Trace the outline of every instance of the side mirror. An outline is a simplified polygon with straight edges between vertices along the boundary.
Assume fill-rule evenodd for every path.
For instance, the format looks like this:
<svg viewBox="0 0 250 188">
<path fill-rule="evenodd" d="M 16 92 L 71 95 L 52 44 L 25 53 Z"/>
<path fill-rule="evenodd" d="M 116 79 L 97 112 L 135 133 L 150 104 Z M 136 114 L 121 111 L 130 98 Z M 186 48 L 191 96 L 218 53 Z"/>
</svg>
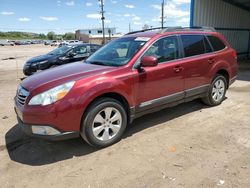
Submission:
<svg viewBox="0 0 250 188">
<path fill-rule="evenodd" d="M 158 61 L 156 57 L 152 56 L 144 56 L 141 60 L 140 64 L 142 68 L 143 67 L 153 67 L 158 65 Z"/>
</svg>

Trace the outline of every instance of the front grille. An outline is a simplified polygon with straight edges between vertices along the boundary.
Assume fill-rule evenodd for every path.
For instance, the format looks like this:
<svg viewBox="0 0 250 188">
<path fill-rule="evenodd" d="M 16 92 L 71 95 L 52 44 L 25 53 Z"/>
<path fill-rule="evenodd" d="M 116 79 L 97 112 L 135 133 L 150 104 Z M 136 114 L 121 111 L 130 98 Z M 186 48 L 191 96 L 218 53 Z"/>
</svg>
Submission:
<svg viewBox="0 0 250 188">
<path fill-rule="evenodd" d="M 24 105 L 26 100 L 29 95 L 29 92 L 21 86 L 19 86 L 17 92 L 16 99 L 18 104 L 19 103 L 20 105 Z"/>
</svg>

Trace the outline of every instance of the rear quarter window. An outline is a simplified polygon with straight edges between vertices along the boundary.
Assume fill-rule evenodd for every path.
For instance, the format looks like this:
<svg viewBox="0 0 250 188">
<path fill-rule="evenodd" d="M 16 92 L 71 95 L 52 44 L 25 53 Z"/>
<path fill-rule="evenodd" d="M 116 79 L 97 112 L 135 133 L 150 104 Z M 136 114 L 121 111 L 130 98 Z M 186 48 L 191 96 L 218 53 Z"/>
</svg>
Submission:
<svg viewBox="0 0 250 188">
<path fill-rule="evenodd" d="M 214 50 L 214 51 L 218 51 L 222 50 L 227 46 L 217 37 L 213 36 L 209 35 L 211 36 L 207 36 L 207 37 L 211 44 Z"/>
</svg>

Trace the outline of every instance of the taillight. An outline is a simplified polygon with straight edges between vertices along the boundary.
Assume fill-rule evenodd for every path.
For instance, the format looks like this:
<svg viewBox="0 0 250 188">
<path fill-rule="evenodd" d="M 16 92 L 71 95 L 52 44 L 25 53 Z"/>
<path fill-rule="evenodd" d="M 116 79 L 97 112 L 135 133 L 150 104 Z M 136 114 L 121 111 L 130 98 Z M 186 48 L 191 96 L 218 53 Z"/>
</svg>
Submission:
<svg viewBox="0 0 250 188">
<path fill-rule="evenodd" d="M 237 52 L 234 50 L 233 49 L 232 55 L 234 59 L 237 59 Z"/>
</svg>

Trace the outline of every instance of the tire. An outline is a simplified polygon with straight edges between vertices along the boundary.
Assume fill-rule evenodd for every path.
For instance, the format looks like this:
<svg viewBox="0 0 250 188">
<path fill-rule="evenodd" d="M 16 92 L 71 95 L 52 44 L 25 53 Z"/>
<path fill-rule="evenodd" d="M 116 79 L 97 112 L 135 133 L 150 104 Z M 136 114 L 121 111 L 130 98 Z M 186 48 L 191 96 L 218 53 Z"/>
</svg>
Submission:
<svg viewBox="0 0 250 188">
<path fill-rule="evenodd" d="M 214 78 L 209 88 L 209 90 L 206 97 L 202 98 L 202 102 L 207 105 L 210 106 L 216 106 L 222 103 L 223 99 L 224 100 L 227 89 L 227 85 L 228 85 L 226 78 L 223 75 L 217 74 Z"/>
<path fill-rule="evenodd" d="M 119 141 L 121 138 L 126 128 L 127 124 L 127 114 L 125 109 L 123 105 L 118 101 L 114 99 L 110 98 L 100 98 L 90 105 L 85 114 L 81 126 L 81 135 L 84 140 L 92 146 L 101 148 L 109 146 Z M 113 118 L 113 123 L 112 121 Z"/>
</svg>

